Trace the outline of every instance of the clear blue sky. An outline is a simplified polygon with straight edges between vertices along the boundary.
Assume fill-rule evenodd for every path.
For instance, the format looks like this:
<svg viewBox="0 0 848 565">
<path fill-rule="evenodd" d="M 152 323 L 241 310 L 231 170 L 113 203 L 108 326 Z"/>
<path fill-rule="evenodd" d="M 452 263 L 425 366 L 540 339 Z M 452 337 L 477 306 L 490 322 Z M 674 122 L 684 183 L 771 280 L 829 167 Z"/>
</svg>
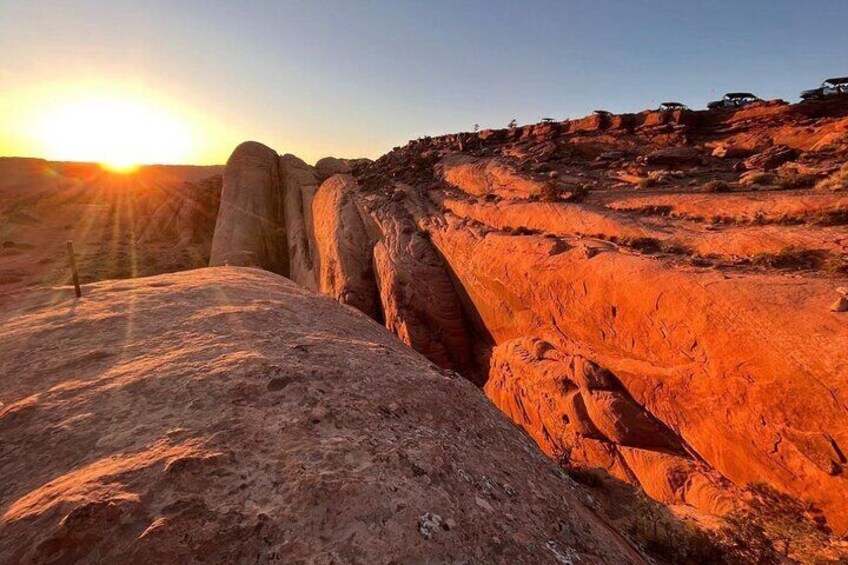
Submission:
<svg viewBox="0 0 848 565">
<path fill-rule="evenodd" d="M 189 1 L 63 0 L 59 2 L 0 0 L 0 97 L 83 78 L 114 83 L 131 82 L 188 105 L 191 110 L 216 125 L 200 160 L 223 161 L 235 141 L 253 138 L 312 161 L 325 154 L 374 157 L 415 136 L 470 130 L 474 123 L 502 128 L 513 116 L 522 124 L 544 117 L 578 117 L 600 108 L 620 112 L 641 110 L 674 99 L 698 108 L 729 90 L 751 90 L 762 97 L 795 100 L 800 89 L 813 87 L 829 76 L 848 75 L 848 0 L 770 0 L 704 1 L 628 0 L 494 1 L 430 0 Z M 6 111 L 23 112 L 20 99 Z M 9 139 L 16 132 L 0 131 Z"/>
</svg>

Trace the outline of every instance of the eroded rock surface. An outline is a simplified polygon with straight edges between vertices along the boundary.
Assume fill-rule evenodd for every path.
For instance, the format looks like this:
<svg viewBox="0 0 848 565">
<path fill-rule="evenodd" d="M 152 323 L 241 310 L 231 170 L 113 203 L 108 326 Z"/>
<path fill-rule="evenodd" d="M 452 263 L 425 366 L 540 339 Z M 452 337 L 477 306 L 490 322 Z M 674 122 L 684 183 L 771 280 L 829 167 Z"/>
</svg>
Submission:
<svg viewBox="0 0 848 565">
<path fill-rule="evenodd" d="M 244 142 L 233 152 L 225 168 L 220 207 L 213 239 L 210 261 L 211 266 L 231 265 L 238 266 L 256 266 L 280 274 L 288 274 L 289 258 L 284 215 L 284 201 L 277 155 L 274 150 L 255 142 Z"/>
<path fill-rule="evenodd" d="M 771 101 L 732 111 L 597 115 L 578 120 L 419 139 L 370 163 L 346 164 L 344 175 L 327 168 L 312 205 L 317 287 L 342 302 L 357 307 L 438 364 L 463 371 L 554 458 L 568 451 L 578 465 L 607 468 L 614 475 L 640 485 L 655 499 L 723 514 L 750 483 L 764 482 L 821 508 L 835 531 L 848 532 L 848 394 L 844 344 L 848 342 L 848 320 L 835 304 L 848 272 L 848 205 L 844 164 L 848 159 L 848 105 L 844 100 L 795 105 Z"/>
<path fill-rule="evenodd" d="M 361 314 L 273 274 L 254 269 L 223 267 L 149 278 L 85 285 L 83 301 L 70 302 L 66 293 L 4 311 L 0 333 L 0 561 L 4 563 L 130 563 L 463 562 L 556 563 L 561 555 L 580 563 L 641 563 L 644 559 L 582 502 L 585 494 L 465 380 L 437 368 Z"/>
</svg>

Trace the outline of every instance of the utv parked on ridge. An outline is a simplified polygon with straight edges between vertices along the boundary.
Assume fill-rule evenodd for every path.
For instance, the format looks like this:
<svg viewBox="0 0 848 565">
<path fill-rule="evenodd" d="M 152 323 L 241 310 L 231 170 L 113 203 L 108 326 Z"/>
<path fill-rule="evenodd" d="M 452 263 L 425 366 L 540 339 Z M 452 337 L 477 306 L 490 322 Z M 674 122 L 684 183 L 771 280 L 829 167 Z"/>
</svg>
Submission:
<svg viewBox="0 0 848 565">
<path fill-rule="evenodd" d="M 707 106 L 710 110 L 726 108 L 739 108 L 760 100 L 757 96 L 751 93 L 743 92 L 737 92 L 733 93 L 727 93 L 721 100 L 710 102 Z"/>
<path fill-rule="evenodd" d="M 800 98 L 804 101 L 822 99 L 826 97 L 844 94 L 848 94 L 848 77 L 839 77 L 825 80 L 819 88 L 804 91 L 800 94 Z"/>
<path fill-rule="evenodd" d="M 690 110 L 687 106 L 681 103 L 677 102 L 662 102 L 658 108 L 658 111 L 669 111 L 686 110 Z"/>
</svg>

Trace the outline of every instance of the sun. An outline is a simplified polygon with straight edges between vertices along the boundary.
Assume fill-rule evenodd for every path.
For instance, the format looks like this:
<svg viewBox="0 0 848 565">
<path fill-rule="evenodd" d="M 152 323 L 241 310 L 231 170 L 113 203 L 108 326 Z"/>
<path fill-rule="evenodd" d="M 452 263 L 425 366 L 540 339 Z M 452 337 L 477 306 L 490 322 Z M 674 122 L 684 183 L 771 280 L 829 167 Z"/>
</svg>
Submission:
<svg viewBox="0 0 848 565">
<path fill-rule="evenodd" d="M 40 137 L 46 153 L 60 160 L 98 162 L 111 171 L 126 173 L 145 163 L 185 163 L 191 148 L 191 142 L 187 127 L 165 109 L 142 100 L 93 95 L 60 103 L 43 115 Z"/>
</svg>

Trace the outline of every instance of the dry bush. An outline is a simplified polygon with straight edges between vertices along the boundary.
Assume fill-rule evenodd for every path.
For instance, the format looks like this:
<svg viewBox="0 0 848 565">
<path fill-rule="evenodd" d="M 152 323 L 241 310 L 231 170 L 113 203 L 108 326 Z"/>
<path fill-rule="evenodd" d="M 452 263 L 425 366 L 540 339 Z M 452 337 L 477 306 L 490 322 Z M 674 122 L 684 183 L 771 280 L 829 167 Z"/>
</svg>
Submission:
<svg viewBox="0 0 848 565">
<path fill-rule="evenodd" d="M 750 261 L 752 265 L 777 269 L 798 270 L 808 270 L 821 268 L 830 254 L 821 250 L 816 250 L 792 247 L 788 247 L 777 253 L 761 253 L 754 255 Z"/>
<path fill-rule="evenodd" d="M 657 185 L 657 180 L 653 178 L 649 177 L 641 178 L 637 183 L 637 187 L 640 189 L 644 189 L 653 187 Z"/>
<path fill-rule="evenodd" d="M 773 184 L 775 181 L 775 177 L 773 174 L 764 172 L 753 172 L 745 175 L 740 178 L 740 184 L 747 187 L 754 186 L 760 186 Z"/>
<path fill-rule="evenodd" d="M 825 179 L 821 180 L 816 186 L 817 189 L 822 190 L 827 190 L 835 192 L 848 190 L 848 163 L 846 163 L 838 170 Z"/>
<path fill-rule="evenodd" d="M 762 483 L 748 485 L 748 499 L 744 507 L 735 511 L 725 518 L 725 525 L 716 532 L 717 539 L 733 563 L 775 564 L 784 562 L 791 557 L 798 558 L 802 562 L 820 562 L 817 555 L 830 546 L 832 541 L 831 532 L 820 510 L 810 503 L 802 501 Z"/>
<path fill-rule="evenodd" d="M 777 181 L 779 186 L 784 189 L 796 189 L 813 187 L 818 182 L 818 176 L 810 173 L 799 173 L 795 172 L 785 176 L 779 177 Z"/>
<path fill-rule="evenodd" d="M 730 185 L 726 182 L 721 180 L 713 180 L 704 184 L 701 188 L 701 192 L 708 193 L 722 193 L 729 192 L 731 189 Z"/>
</svg>

